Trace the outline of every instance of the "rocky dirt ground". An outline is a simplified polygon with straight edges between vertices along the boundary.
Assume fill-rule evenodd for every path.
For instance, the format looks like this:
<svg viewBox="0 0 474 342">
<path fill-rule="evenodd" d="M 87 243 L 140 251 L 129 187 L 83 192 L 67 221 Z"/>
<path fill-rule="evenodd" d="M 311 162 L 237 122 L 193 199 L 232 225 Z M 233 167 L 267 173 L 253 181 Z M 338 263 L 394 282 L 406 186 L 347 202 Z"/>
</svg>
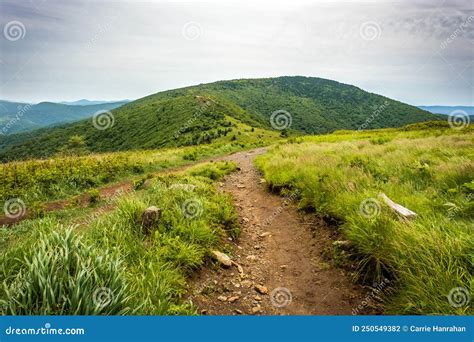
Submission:
<svg viewBox="0 0 474 342">
<path fill-rule="evenodd" d="M 318 220 L 312 215 L 304 215 L 297 211 L 292 194 L 285 198 L 272 194 L 266 188 L 260 174 L 253 164 L 254 157 L 264 152 L 264 148 L 251 151 L 235 153 L 222 159 L 236 162 L 240 168 L 239 172 L 229 175 L 220 186 L 221 190 L 230 193 L 234 197 L 241 225 L 241 235 L 237 241 L 230 241 L 233 252 L 230 256 L 234 264 L 227 268 L 217 262 L 212 268 L 203 268 L 191 281 L 192 288 L 190 298 L 202 314 L 217 315 L 256 314 L 265 315 L 334 315 L 351 314 L 352 309 L 363 301 L 364 291 L 361 287 L 352 284 L 344 270 L 336 268 L 322 256 L 324 248 L 331 243 L 329 229 L 322 220 Z"/>
</svg>

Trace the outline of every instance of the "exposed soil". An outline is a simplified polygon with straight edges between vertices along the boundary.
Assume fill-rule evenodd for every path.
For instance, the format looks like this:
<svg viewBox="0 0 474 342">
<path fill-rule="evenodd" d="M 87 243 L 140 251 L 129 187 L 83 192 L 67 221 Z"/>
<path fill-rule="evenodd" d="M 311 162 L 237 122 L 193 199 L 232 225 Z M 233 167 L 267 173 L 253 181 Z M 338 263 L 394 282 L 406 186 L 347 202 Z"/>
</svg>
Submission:
<svg viewBox="0 0 474 342">
<path fill-rule="evenodd" d="M 279 315 L 326 315 L 351 314 L 352 309 L 363 301 L 364 293 L 363 288 L 352 284 L 344 270 L 336 268 L 322 256 L 324 248 L 330 244 L 329 229 L 322 220 L 318 220 L 312 215 L 304 215 L 297 211 L 291 195 L 285 198 L 272 194 L 266 190 L 264 182 L 253 164 L 255 156 L 264 152 L 264 148 L 248 152 L 239 152 L 222 159 L 235 162 L 239 165 L 240 171 L 230 175 L 220 185 L 221 190 L 230 193 L 234 197 L 241 225 L 241 233 L 238 241 L 232 241 L 232 260 L 241 267 L 240 272 L 236 265 L 226 268 L 216 263 L 213 268 L 204 268 L 191 279 L 191 299 L 202 314 L 217 315 L 248 314 Z"/>
</svg>

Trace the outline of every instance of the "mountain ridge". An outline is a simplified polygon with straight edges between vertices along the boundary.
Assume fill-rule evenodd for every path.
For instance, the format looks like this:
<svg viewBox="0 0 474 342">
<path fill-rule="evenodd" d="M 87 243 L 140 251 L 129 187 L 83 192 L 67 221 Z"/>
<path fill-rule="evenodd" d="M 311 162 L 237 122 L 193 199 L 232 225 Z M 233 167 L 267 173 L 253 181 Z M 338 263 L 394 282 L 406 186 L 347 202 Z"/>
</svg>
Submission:
<svg viewBox="0 0 474 342">
<path fill-rule="evenodd" d="M 284 76 L 276 78 L 227 80 L 158 92 L 128 103 L 112 111 L 112 117 L 103 117 L 105 123 L 109 122 L 108 127 L 97 129 L 90 120 L 35 131 L 26 136 L 21 134 L 10 136 L 10 142 L 0 138 L 0 155 L 2 159 L 50 156 L 60 147 L 65 145 L 71 136 L 81 134 L 89 151 L 96 152 L 107 152 L 136 149 L 150 149 L 207 143 L 212 141 L 245 140 L 245 135 L 255 137 L 255 129 L 259 129 L 258 135 L 265 137 L 273 136 L 284 127 L 283 134 L 320 134 L 342 129 L 365 129 L 403 126 L 407 124 L 439 119 L 437 116 L 416 107 L 379 95 L 367 92 L 357 87 L 331 80 L 300 76 Z M 280 123 L 275 121 L 275 113 L 282 114 Z"/>
<path fill-rule="evenodd" d="M 49 101 L 45 101 L 34 104 L 19 102 L 15 102 L 0 100 L 0 134 L 6 135 L 34 130 L 40 128 L 77 121 L 90 117 L 99 110 L 112 110 L 126 103 L 127 102 L 115 102 L 83 106 L 73 106 Z"/>
<path fill-rule="evenodd" d="M 469 115 L 472 116 L 474 115 L 474 106 L 447 106 L 437 105 L 434 105 L 430 106 L 419 106 L 417 107 L 435 114 L 441 114 L 448 115 L 456 111 L 459 111 L 464 112 Z"/>
</svg>

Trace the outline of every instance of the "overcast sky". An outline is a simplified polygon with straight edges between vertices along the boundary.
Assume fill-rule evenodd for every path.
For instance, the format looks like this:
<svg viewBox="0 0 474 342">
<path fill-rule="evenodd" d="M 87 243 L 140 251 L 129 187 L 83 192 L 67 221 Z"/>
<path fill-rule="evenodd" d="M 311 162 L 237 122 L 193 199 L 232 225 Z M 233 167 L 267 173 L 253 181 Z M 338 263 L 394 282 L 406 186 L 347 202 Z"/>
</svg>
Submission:
<svg viewBox="0 0 474 342">
<path fill-rule="evenodd" d="M 0 0 L 0 98 L 32 102 L 89 99 L 135 99 L 163 90 L 226 79 L 269 77 L 285 75 L 301 75 L 327 78 L 354 85 L 410 104 L 473 105 L 474 91 L 474 0 L 384 1 L 244 0 L 234 1 L 218 0 L 212 1 L 158 0 L 154 1 Z"/>
</svg>

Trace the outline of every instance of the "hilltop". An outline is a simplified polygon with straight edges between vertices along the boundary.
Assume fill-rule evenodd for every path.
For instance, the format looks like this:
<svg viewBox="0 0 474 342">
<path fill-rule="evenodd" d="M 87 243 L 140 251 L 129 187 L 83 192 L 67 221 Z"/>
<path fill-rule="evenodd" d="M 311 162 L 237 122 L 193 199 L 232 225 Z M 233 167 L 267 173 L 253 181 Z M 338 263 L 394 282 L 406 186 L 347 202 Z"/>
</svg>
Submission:
<svg viewBox="0 0 474 342">
<path fill-rule="evenodd" d="M 99 117 L 57 127 L 40 129 L 27 134 L 18 134 L 0 138 L 0 157 L 4 160 L 51 156 L 67 143 L 72 136 L 81 135 L 88 150 L 92 152 L 102 152 L 184 146 L 218 141 L 257 140 L 274 138 L 281 133 L 280 129 L 286 128 L 282 134 L 321 134 L 343 129 L 399 127 L 407 124 L 437 119 L 437 116 L 418 108 L 375 94 L 370 93 L 354 86 L 319 78 L 295 76 L 261 79 L 247 79 L 216 82 L 161 92 L 133 101 Z M 277 111 L 278 116 L 271 115 Z"/>
</svg>

